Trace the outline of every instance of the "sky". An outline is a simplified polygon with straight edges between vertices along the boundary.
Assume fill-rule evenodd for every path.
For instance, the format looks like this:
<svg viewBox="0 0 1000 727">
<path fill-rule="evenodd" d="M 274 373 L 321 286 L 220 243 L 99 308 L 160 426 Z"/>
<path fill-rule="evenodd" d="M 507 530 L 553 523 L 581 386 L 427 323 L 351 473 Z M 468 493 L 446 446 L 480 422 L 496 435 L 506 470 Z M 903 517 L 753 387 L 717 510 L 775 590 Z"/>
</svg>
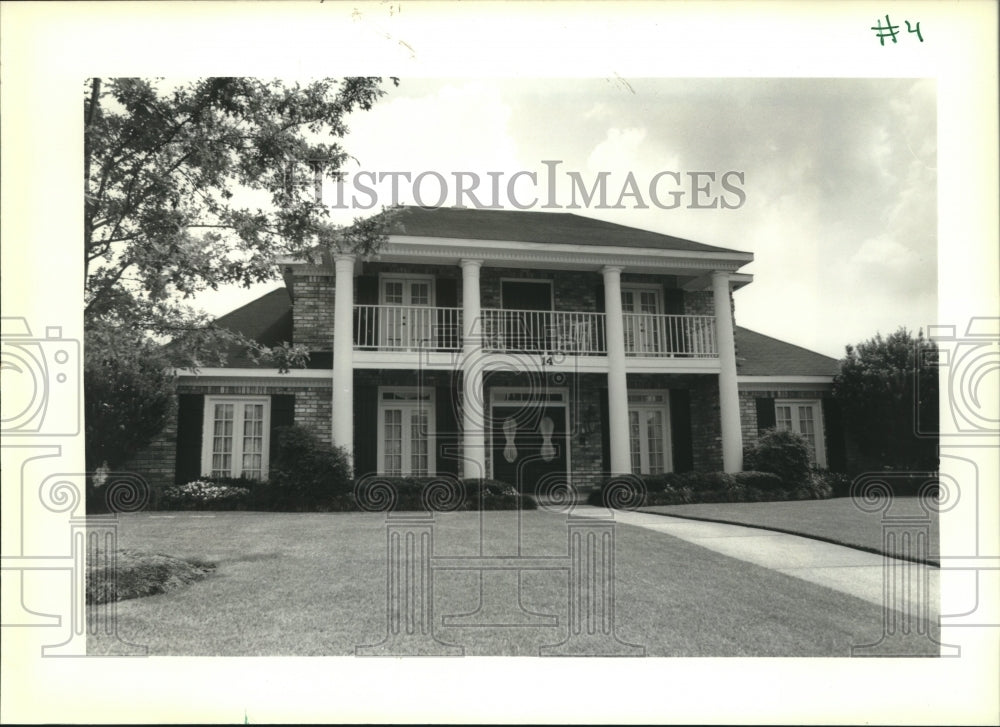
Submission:
<svg viewBox="0 0 1000 727">
<path fill-rule="evenodd" d="M 343 145 L 354 158 L 346 167 L 345 205 L 370 203 L 370 197 L 351 190 L 357 172 L 438 172 L 449 180 L 445 204 L 457 203 L 453 172 L 474 172 L 481 180 L 478 201 L 491 205 L 488 172 L 501 172 L 500 206 L 512 208 L 503 190 L 518 170 L 537 173 L 538 209 L 548 196 L 546 161 L 557 161 L 557 204 L 567 206 L 572 185 L 566 172 L 576 172 L 589 188 L 602 172 L 607 172 L 607 209 L 599 209 L 597 197 L 571 212 L 755 254 L 753 262 L 741 268 L 755 280 L 735 294 L 737 324 L 838 358 L 846 346 L 903 326 L 915 331 L 935 322 L 937 281 L 936 91 L 933 79 L 682 79 L 613 77 L 588 79 L 401 79 L 371 111 L 353 113 Z M 219 316 L 275 287 L 277 283 L 207 294 L 196 302 Z M 430 174 L 417 190 L 400 177 L 398 201 L 436 203 L 441 188 Z M 657 187 L 659 202 L 669 207 L 671 189 L 685 193 L 675 209 L 658 208 L 648 196 L 649 183 L 664 170 L 681 174 L 678 187 L 673 176 L 661 177 Z M 716 182 L 698 200 L 692 200 L 691 172 L 714 172 Z M 534 196 L 528 179 L 517 180 L 513 201 L 528 205 Z M 743 174 L 727 178 L 744 192 L 744 202 L 718 185 L 728 171 Z M 628 196 L 616 204 L 631 172 L 643 199 Z M 689 209 L 721 194 L 731 208 Z M 364 210 L 334 210 L 334 219 L 346 223 Z M 378 204 L 392 200 L 387 180 L 379 188 Z M 334 186 L 324 187 L 324 202 L 336 204 Z"/>
</svg>

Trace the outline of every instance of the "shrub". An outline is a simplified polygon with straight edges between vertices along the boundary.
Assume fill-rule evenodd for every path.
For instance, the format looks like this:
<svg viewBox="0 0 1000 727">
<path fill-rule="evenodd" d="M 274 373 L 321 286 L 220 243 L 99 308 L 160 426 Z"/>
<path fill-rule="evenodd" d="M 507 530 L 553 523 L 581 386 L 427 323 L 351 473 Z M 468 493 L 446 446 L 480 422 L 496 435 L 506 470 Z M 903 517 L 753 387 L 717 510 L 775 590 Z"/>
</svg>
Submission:
<svg viewBox="0 0 1000 727">
<path fill-rule="evenodd" d="M 244 487 L 216 483 L 210 480 L 198 480 L 182 485 L 165 488 L 160 495 L 159 508 L 169 510 L 230 510 L 245 509 L 250 499 L 251 489 Z"/>
<path fill-rule="evenodd" d="M 591 505 L 627 509 L 650 506 L 722 502 L 754 502 L 829 497 L 833 489 L 825 479 L 809 480 L 796 491 L 790 491 L 776 474 L 768 472 L 745 471 L 736 473 L 712 472 L 691 472 L 619 477 L 607 480 L 602 486 L 591 492 L 587 502 Z"/>
<path fill-rule="evenodd" d="M 735 482 L 744 488 L 757 490 L 763 493 L 776 494 L 784 494 L 784 488 L 782 480 L 776 474 L 769 472 L 765 472 L 750 470 L 734 473 L 732 476 Z"/>
<path fill-rule="evenodd" d="M 807 485 L 809 481 L 810 468 L 808 445 L 805 439 L 797 433 L 785 430 L 769 429 L 762 434 L 756 444 L 748 450 L 745 460 L 745 464 L 748 470 L 767 472 L 777 475 L 786 489 L 792 490 Z"/>
<path fill-rule="evenodd" d="M 533 497 L 519 493 L 514 486 L 502 481 L 476 478 L 460 480 L 448 475 L 437 477 L 406 477 L 378 476 L 363 478 L 355 483 L 351 509 L 406 511 L 421 511 L 532 510 L 537 509 L 537 503 Z"/>
<path fill-rule="evenodd" d="M 276 429 L 276 441 L 270 467 L 270 489 L 261 493 L 270 500 L 268 509 L 289 509 L 300 510 L 331 509 L 352 493 L 352 479 L 350 473 L 349 456 L 345 450 L 322 442 L 312 432 L 298 425 L 287 426 Z"/>
</svg>

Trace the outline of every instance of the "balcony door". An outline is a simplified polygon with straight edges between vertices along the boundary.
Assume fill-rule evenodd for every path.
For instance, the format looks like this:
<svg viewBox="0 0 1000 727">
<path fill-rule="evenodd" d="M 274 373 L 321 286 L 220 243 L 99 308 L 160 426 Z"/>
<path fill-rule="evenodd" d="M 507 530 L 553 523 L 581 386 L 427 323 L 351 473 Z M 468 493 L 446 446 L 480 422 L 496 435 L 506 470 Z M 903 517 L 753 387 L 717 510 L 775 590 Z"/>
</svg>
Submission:
<svg viewBox="0 0 1000 727">
<path fill-rule="evenodd" d="M 553 309 L 552 282 L 547 280 L 505 280 L 501 281 L 503 317 L 503 338 L 507 350 L 518 351 L 543 352 L 549 349 L 546 340 L 546 331 L 549 323 L 547 314 Z"/>
<path fill-rule="evenodd" d="M 413 276 L 382 276 L 380 283 L 380 348 L 392 350 L 414 350 L 431 345 L 434 317 L 433 304 L 433 278 Z"/>
<path fill-rule="evenodd" d="M 661 341 L 663 337 L 661 330 L 661 320 L 659 316 L 662 312 L 660 291 L 658 287 L 623 287 L 621 292 L 626 352 L 641 355 L 658 353 L 661 349 Z"/>
</svg>

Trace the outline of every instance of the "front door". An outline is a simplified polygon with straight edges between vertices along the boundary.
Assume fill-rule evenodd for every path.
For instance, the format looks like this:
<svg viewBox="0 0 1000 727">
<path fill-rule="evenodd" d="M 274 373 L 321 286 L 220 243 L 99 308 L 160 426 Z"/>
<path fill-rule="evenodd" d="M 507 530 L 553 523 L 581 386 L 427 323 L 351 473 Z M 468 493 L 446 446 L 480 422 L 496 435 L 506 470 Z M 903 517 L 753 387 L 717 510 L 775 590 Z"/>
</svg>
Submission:
<svg viewBox="0 0 1000 727">
<path fill-rule="evenodd" d="M 433 319 L 432 281 L 427 279 L 382 278 L 381 285 L 380 348 L 392 350 L 413 350 L 430 345 Z"/>
<path fill-rule="evenodd" d="M 533 406 L 494 404 L 492 411 L 492 462 L 493 478 L 514 485 L 523 493 L 534 494 L 539 483 L 547 477 L 558 476 L 564 482 L 568 472 L 568 443 L 565 407 L 547 405 L 540 403 Z M 549 479 L 549 487 L 542 488 L 548 490 L 553 484 Z"/>
</svg>

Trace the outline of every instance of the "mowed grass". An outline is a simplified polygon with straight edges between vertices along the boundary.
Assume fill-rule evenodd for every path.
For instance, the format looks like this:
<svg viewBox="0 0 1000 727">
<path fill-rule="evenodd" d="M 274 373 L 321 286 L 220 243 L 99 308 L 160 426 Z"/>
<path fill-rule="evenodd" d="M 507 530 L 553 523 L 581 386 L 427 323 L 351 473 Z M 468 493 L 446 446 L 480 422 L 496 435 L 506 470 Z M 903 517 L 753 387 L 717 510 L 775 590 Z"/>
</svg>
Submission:
<svg viewBox="0 0 1000 727">
<path fill-rule="evenodd" d="M 894 556 L 905 555 L 900 549 L 888 550 L 883 540 L 882 512 L 871 513 L 862 511 L 850 497 L 831 499 L 757 503 L 712 503 L 647 507 L 642 511 L 699 519 L 755 526 L 812 537 L 877 553 Z M 925 519 L 929 527 L 929 550 L 922 559 L 939 566 L 940 534 L 937 512 L 926 513 L 917 497 L 895 497 L 887 514 L 889 518 L 914 518 L 918 522 Z"/>
<path fill-rule="evenodd" d="M 119 547 L 215 562 L 215 574 L 174 592 L 115 603 L 118 639 L 147 647 L 150 655 L 354 655 L 356 646 L 380 643 L 386 636 L 386 533 L 384 516 L 361 513 L 308 514 L 235 512 L 207 514 L 130 514 L 120 517 Z M 619 640 L 644 647 L 646 656 L 850 656 L 852 646 L 879 641 L 883 628 L 883 609 L 865 601 L 737 560 L 648 529 L 616 526 L 616 621 Z M 568 632 L 567 571 L 521 571 L 519 598 L 511 575 L 480 576 L 478 572 L 436 571 L 433 580 L 433 641 L 407 653 L 433 653 L 439 642 L 462 646 L 466 655 L 538 655 L 540 647 L 564 641 Z M 538 510 L 518 513 L 452 513 L 436 516 L 433 532 L 435 555 L 515 554 L 520 531 L 520 555 L 565 556 L 567 552 L 566 516 Z M 89 654 L 122 653 L 114 636 L 89 636 Z M 442 625 L 442 616 L 477 612 L 481 625 Z M 555 625 L 523 625 L 534 613 L 555 616 Z M 913 638 L 914 654 L 928 655 L 928 640 Z M 90 607 L 91 618 L 100 618 L 99 607 Z"/>
</svg>

